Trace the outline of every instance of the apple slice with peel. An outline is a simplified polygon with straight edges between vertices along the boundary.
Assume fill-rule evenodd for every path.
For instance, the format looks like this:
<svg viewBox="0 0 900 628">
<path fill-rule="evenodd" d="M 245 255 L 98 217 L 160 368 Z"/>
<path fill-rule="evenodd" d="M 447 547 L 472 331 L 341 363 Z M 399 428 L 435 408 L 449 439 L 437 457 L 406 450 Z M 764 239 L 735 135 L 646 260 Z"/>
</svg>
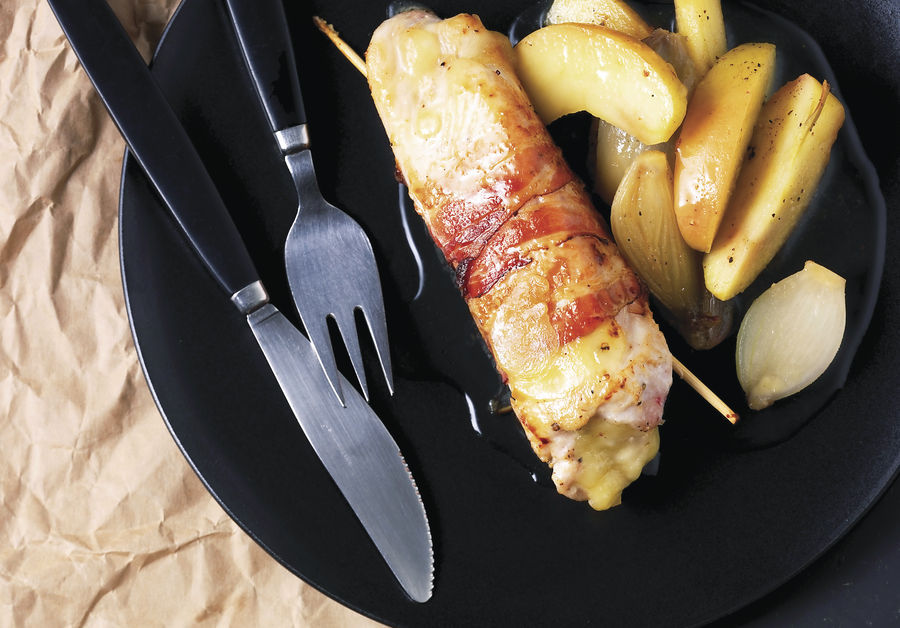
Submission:
<svg viewBox="0 0 900 628">
<path fill-rule="evenodd" d="M 518 75 L 539 116 L 547 124 L 563 115 L 584 110 L 620 128 L 645 144 L 655 144 L 668 140 L 683 120 L 687 103 L 686 89 L 677 76 L 675 70 L 647 45 L 631 36 L 598 25 L 566 23 L 547 26 L 531 33 L 519 42 L 515 49 Z"/>
<path fill-rule="evenodd" d="M 653 29 L 623 0 L 554 0 L 547 14 L 546 20 L 548 24 L 555 24 L 572 22 L 594 24 L 604 26 L 627 34 L 639 39 L 643 39 L 651 34 Z"/>
<path fill-rule="evenodd" d="M 775 66 L 775 48 L 773 44 L 749 43 L 734 48 L 721 57 L 698 84 L 691 98 L 676 145 L 675 158 L 675 210 L 680 231 L 689 246 L 702 252 L 709 252 L 733 189 Z"/>
<path fill-rule="evenodd" d="M 594 176 L 594 189 L 605 202 L 611 203 L 621 180 L 630 165 L 638 155 L 649 148 L 664 151 L 672 159 L 675 143 L 671 141 L 648 147 L 627 133 L 603 120 L 595 120 L 591 130 L 592 148 L 588 165 Z M 656 29 L 643 41 L 674 67 L 679 78 L 690 94 L 699 77 L 688 54 L 685 38 L 681 35 L 660 29 Z"/>
<path fill-rule="evenodd" d="M 747 288 L 772 259 L 784 243 L 808 205 L 829 160 L 831 148 L 844 121 L 844 107 L 830 92 L 827 82 L 823 85 L 807 73 L 780 88 L 762 108 L 735 190 L 711 249 L 703 261 L 706 287 L 720 299 L 729 299 Z"/>
<path fill-rule="evenodd" d="M 675 0 L 674 4 L 678 32 L 686 37 L 689 53 L 700 75 L 705 74 L 714 64 L 717 58 L 725 54 L 727 49 L 725 28 L 721 4 L 721 0 Z"/>
</svg>

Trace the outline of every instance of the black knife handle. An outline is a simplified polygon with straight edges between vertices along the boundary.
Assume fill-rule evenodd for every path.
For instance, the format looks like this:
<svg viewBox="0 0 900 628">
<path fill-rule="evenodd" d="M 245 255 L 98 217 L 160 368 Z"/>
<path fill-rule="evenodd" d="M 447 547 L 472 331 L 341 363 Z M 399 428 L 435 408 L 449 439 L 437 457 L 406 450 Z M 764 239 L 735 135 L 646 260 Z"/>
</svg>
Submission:
<svg viewBox="0 0 900 628">
<path fill-rule="evenodd" d="M 280 0 L 226 0 L 240 47 L 259 96 L 267 113 L 272 131 L 276 132 L 307 123 L 301 94 L 294 54 L 283 6 Z"/>
<path fill-rule="evenodd" d="M 131 150 L 207 268 L 229 296 L 260 279 L 246 248 L 215 186 L 187 134 L 151 74 L 147 66 L 105 0 L 48 0 L 65 34 Z"/>
</svg>

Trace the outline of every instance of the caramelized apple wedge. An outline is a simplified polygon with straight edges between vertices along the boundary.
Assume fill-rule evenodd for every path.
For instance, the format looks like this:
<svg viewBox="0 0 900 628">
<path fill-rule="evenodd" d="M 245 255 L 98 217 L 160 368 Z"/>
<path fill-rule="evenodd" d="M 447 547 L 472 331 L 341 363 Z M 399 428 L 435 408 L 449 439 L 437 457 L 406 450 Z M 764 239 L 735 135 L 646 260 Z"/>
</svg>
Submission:
<svg viewBox="0 0 900 628">
<path fill-rule="evenodd" d="M 649 36 L 653 29 L 625 2 L 621 0 L 554 0 L 547 14 L 546 20 L 548 24 L 555 24 L 575 22 L 600 25 L 632 36 L 639 40 Z"/>
<path fill-rule="evenodd" d="M 689 51 L 698 72 L 703 75 L 712 67 L 718 57 L 722 56 L 727 50 L 725 27 L 720 0 L 674 0 L 677 31 L 686 37 Z"/>
<path fill-rule="evenodd" d="M 680 231 L 688 245 L 701 252 L 709 252 L 732 191 L 759 112 L 767 92 L 775 61 L 775 48 L 772 44 L 750 43 L 736 47 L 721 57 L 698 84 L 690 102 L 676 145 L 675 172 L 675 210 Z"/>
<path fill-rule="evenodd" d="M 647 145 L 667 141 L 683 121 L 687 102 L 687 92 L 672 67 L 647 45 L 628 35 L 598 25 L 566 23 L 547 26 L 531 33 L 519 42 L 515 49 L 518 75 L 539 116 L 547 124 L 563 115 L 584 110 L 618 127 Z"/>
<path fill-rule="evenodd" d="M 844 107 L 830 92 L 827 82 L 823 85 L 807 73 L 777 90 L 762 109 L 734 193 L 712 247 L 703 262 L 706 287 L 719 299 L 729 299 L 746 289 L 768 264 L 787 239 L 808 205 L 829 160 L 830 151 L 844 120 Z"/>
<path fill-rule="evenodd" d="M 594 173 L 594 191 L 610 205 L 621 180 L 630 165 L 638 155 L 649 148 L 666 152 L 671 160 L 674 147 L 671 141 L 651 146 L 646 145 L 627 133 L 603 120 L 596 120 L 591 129 L 592 147 L 589 162 L 589 170 Z M 683 36 L 661 29 L 656 29 L 643 41 L 649 46 L 676 70 L 677 75 L 690 94 L 698 79 L 693 63 L 688 55 L 686 41 Z"/>
</svg>

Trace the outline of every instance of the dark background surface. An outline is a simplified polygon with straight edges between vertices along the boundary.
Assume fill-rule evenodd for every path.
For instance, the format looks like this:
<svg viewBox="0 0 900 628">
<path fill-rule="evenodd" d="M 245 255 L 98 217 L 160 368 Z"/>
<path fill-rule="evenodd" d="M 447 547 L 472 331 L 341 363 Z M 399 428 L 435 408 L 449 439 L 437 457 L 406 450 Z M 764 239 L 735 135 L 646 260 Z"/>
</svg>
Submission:
<svg viewBox="0 0 900 628">
<path fill-rule="evenodd" d="M 486 437 L 473 432 L 460 390 L 469 392 L 480 405 L 498 386 L 461 303 L 443 279 L 432 250 L 424 250 L 430 294 L 412 303 L 416 279 L 403 245 L 389 150 L 363 81 L 308 22 L 314 12 L 334 23 L 353 47 L 361 51 L 384 14 L 383 3 L 323 2 L 288 4 L 321 186 L 327 197 L 353 214 L 371 234 L 383 275 L 398 378 L 397 395 L 391 400 L 375 389 L 373 403 L 398 440 L 418 480 L 432 524 L 438 567 L 434 599 L 416 606 L 404 599 L 301 437 L 243 323 L 194 260 L 132 164 L 125 171 L 122 213 L 123 275 L 138 348 L 156 398 L 174 436 L 210 490 L 239 523 L 284 565 L 343 602 L 385 621 L 409 625 L 518 624 L 686 625 L 737 612 L 722 623 L 883 623 L 897 612 L 898 491 L 895 487 L 847 538 L 784 587 L 754 603 L 809 563 L 848 528 L 889 482 L 900 458 L 900 404 L 893 394 L 900 365 L 897 257 L 890 243 L 897 241 L 898 225 L 889 212 L 898 205 L 898 24 L 896 3 L 762 2 L 814 34 L 830 60 L 867 152 L 875 161 L 888 204 L 886 273 L 870 328 L 850 368 L 849 381 L 807 428 L 772 448 L 730 451 L 721 419 L 697 409 L 680 383 L 674 386 L 660 475 L 635 484 L 621 507 L 600 515 L 556 495 L 546 484 L 546 470 L 529 468 L 528 450 L 514 422 L 481 416 Z M 292 317 L 279 249 L 294 213 L 289 180 L 273 147 L 215 0 L 187 0 L 155 63 L 155 71 L 198 147 L 251 250 L 276 305 Z M 437 3 L 441 15 L 477 10 L 491 28 L 504 29 L 523 2 L 473 4 L 456 0 Z"/>
<path fill-rule="evenodd" d="M 850 533 L 810 567 L 773 593 L 715 624 L 719 626 L 769 626 L 773 625 L 814 626 L 828 625 L 841 626 L 881 626 L 900 623 L 900 483 L 895 481 L 881 499 Z"/>
</svg>

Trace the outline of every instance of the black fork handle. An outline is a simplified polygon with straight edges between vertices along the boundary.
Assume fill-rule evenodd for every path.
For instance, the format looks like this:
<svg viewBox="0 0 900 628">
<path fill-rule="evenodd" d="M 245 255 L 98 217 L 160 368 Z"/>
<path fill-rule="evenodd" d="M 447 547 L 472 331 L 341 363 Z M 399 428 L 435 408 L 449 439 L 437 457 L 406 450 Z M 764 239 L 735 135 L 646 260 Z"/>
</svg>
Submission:
<svg viewBox="0 0 900 628">
<path fill-rule="evenodd" d="M 266 111 L 273 132 L 306 124 L 306 117 L 298 78 L 295 58 L 283 6 L 280 0 L 226 0 L 227 5 L 243 55 L 260 99 Z"/>
</svg>

